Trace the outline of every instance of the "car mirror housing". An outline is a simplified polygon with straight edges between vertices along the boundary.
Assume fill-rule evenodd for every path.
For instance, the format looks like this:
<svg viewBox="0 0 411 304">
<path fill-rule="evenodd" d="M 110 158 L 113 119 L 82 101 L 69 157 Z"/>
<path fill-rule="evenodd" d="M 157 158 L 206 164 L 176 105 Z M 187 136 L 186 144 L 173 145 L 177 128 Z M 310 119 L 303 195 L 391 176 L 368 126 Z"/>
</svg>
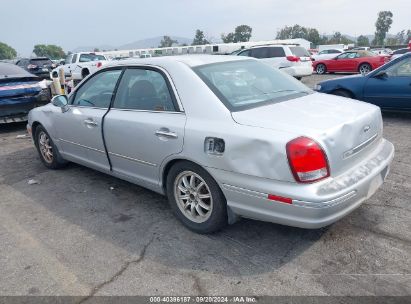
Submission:
<svg viewBox="0 0 411 304">
<path fill-rule="evenodd" d="M 57 95 L 52 98 L 51 103 L 55 106 L 61 108 L 62 112 L 66 112 L 67 111 L 68 99 L 66 95 Z"/>
</svg>

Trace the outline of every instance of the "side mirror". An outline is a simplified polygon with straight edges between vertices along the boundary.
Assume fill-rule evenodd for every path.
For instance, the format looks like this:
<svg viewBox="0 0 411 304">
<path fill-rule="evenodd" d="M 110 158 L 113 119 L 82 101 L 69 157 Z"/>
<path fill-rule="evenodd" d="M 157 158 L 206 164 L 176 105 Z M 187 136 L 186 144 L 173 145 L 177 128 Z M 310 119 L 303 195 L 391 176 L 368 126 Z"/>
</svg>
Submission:
<svg viewBox="0 0 411 304">
<path fill-rule="evenodd" d="M 382 71 L 379 71 L 372 76 L 375 78 L 387 78 L 388 76 L 388 75 L 385 70 L 380 70 Z"/>
<path fill-rule="evenodd" d="M 54 97 L 53 97 L 51 101 L 52 104 L 57 107 L 61 108 L 62 112 L 66 112 L 68 108 L 67 106 L 68 104 L 68 99 L 66 95 L 58 95 Z"/>
</svg>

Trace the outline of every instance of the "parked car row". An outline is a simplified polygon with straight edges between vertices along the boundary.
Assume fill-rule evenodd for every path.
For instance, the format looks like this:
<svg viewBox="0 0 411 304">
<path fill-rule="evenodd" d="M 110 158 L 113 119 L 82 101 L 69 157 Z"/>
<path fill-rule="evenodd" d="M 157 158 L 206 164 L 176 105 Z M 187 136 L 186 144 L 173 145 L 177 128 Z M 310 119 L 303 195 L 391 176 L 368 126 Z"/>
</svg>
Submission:
<svg viewBox="0 0 411 304">
<path fill-rule="evenodd" d="M 319 92 L 332 94 L 360 100 L 374 104 L 386 110 L 407 111 L 411 111 L 411 52 L 409 52 L 365 75 L 354 75 L 320 82 L 315 89 Z"/>
<path fill-rule="evenodd" d="M 234 55 L 251 57 L 259 59 L 270 66 L 277 68 L 290 75 L 298 79 L 312 74 L 311 58 L 309 52 L 303 47 L 296 45 L 264 45 L 262 46 L 256 46 L 238 52 Z"/>
</svg>

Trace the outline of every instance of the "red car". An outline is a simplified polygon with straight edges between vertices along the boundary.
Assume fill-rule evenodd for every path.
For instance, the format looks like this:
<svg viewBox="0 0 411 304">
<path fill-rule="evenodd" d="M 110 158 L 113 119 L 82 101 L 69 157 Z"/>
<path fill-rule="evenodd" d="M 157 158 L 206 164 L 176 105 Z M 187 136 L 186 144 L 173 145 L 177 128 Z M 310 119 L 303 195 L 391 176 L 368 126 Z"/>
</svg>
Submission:
<svg viewBox="0 0 411 304">
<path fill-rule="evenodd" d="M 340 54 L 332 59 L 319 60 L 313 62 L 313 67 L 317 74 L 324 74 L 328 72 L 353 72 L 357 73 L 366 74 L 371 71 L 379 67 L 389 61 L 389 56 L 383 56 L 377 55 L 369 51 L 363 50 L 359 50 L 357 51 L 348 51 Z"/>
</svg>

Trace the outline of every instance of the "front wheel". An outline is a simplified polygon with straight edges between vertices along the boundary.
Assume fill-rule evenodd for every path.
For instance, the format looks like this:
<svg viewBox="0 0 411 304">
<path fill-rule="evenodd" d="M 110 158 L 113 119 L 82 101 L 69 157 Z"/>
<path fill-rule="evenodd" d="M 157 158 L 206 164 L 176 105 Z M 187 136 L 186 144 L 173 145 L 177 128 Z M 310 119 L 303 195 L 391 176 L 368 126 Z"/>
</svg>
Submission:
<svg viewBox="0 0 411 304">
<path fill-rule="evenodd" d="M 167 177 L 167 196 L 172 209 L 178 219 L 188 228 L 198 233 L 211 233 L 219 230 L 227 225 L 227 209 L 226 200 L 221 190 L 216 182 L 204 169 L 197 165 L 187 161 L 183 161 L 175 164 L 170 170 Z"/>
<path fill-rule="evenodd" d="M 60 155 L 57 148 L 54 144 L 50 136 L 46 130 L 41 126 L 37 126 L 35 133 L 35 138 L 34 136 L 35 145 L 37 149 L 41 160 L 46 167 L 50 169 L 58 169 L 64 167 L 67 163 Z"/>
<path fill-rule="evenodd" d="M 326 73 L 327 70 L 325 65 L 323 64 L 319 64 L 316 66 L 316 70 L 317 74 L 321 75 Z"/>
<path fill-rule="evenodd" d="M 372 68 L 369 64 L 365 63 L 360 65 L 358 71 L 363 75 L 368 74 L 372 69 Z"/>
</svg>

